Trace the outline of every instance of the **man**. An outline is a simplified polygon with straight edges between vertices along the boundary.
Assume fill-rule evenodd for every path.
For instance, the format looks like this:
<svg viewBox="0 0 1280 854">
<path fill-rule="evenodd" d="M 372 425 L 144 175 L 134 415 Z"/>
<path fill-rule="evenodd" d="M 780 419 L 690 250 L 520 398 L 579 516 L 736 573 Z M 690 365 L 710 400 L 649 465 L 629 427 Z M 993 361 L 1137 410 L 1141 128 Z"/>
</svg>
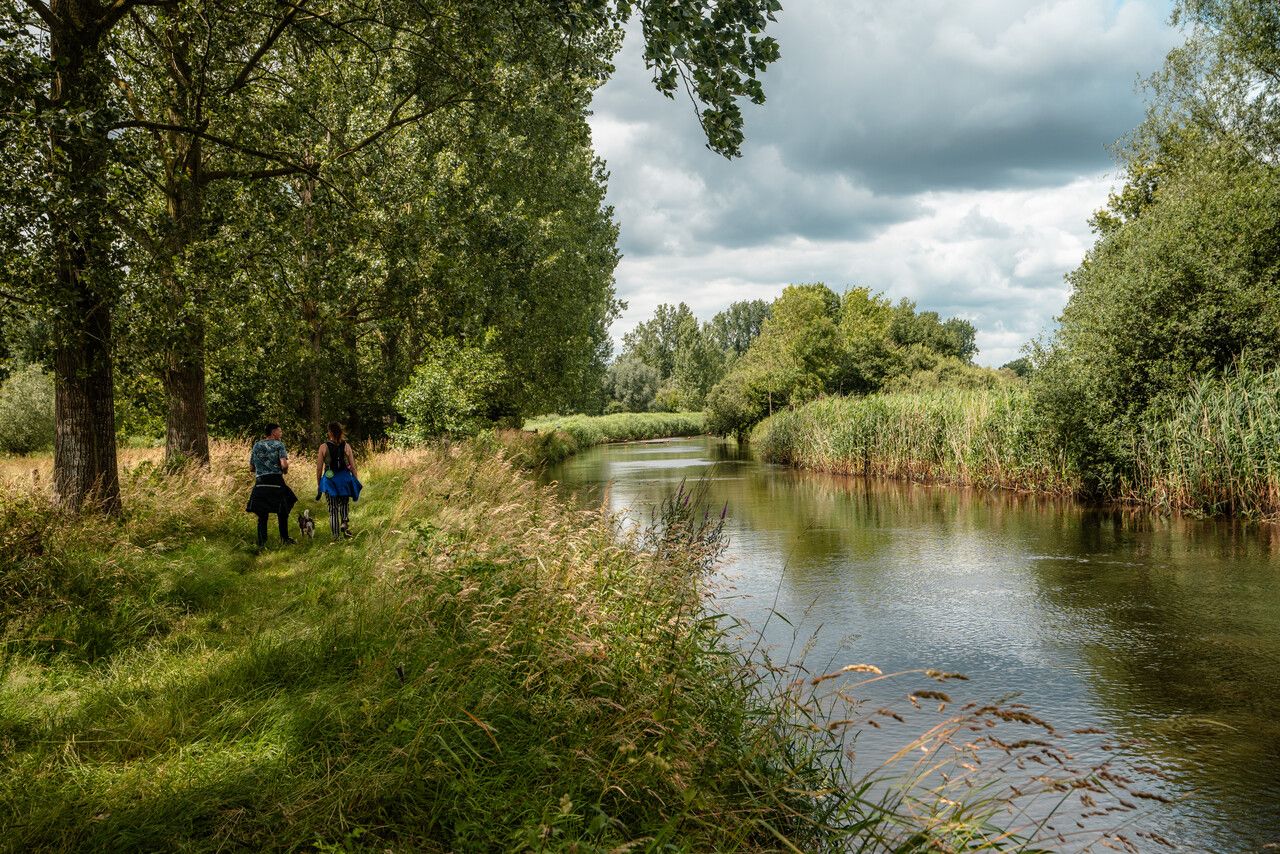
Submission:
<svg viewBox="0 0 1280 854">
<path fill-rule="evenodd" d="M 291 544 L 295 542 L 288 534 L 289 515 L 298 499 L 283 478 L 290 465 L 287 450 L 281 439 L 282 433 L 280 425 L 271 423 L 266 426 L 264 437 L 256 442 L 252 449 L 249 462 L 251 470 L 255 476 L 255 483 L 245 510 L 258 516 L 257 546 L 260 551 L 266 545 L 269 513 L 277 514 L 281 544 Z"/>
</svg>

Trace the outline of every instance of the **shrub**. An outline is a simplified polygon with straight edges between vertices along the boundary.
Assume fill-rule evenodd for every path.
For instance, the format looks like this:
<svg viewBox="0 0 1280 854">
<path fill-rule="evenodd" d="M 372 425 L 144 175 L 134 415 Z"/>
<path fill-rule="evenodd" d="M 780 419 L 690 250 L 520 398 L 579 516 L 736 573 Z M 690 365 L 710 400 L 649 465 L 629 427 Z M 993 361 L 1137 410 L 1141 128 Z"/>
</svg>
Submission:
<svg viewBox="0 0 1280 854">
<path fill-rule="evenodd" d="M 49 449 L 53 445 L 55 428 L 54 411 L 54 378 L 37 365 L 29 365 L 14 372 L 0 386 L 0 453 L 24 454 Z"/>
<path fill-rule="evenodd" d="M 461 436 L 476 433 L 483 423 L 482 413 L 485 403 L 506 377 L 500 356 L 481 348 L 458 345 L 450 340 L 437 345 L 417 368 L 409 382 L 396 396 L 395 406 L 405 421 L 399 436 L 412 442 L 442 436 Z"/>
</svg>

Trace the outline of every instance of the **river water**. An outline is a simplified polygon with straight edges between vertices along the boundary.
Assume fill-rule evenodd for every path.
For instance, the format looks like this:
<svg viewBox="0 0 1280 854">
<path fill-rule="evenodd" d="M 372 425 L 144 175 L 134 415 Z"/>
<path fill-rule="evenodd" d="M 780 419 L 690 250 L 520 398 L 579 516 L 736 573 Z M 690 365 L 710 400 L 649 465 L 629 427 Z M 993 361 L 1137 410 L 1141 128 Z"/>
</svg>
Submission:
<svg viewBox="0 0 1280 854">
<path fill-rule="evenodd" d="M 1168 805 L 1142 803 L 1129 827 L 1156 831 L 1187 851 L 1254 851 L 1280 846 L 1280 534 L 1276 527 L 1158 518 L 1145 512 L 1088 508 L 1066 501 L 801 472 L 759 462 L 732 443 L 702 438 L 596 447 L 547 472 L 578 502 L 594 505 L 606 495 L 611 507 L 643 516 L 682 481 L 706 480 L 711 505 L 728 505 L 729 553 L 717 606 L 762 631 L 776 657 L 794 656 L 810 640 L 803 659 L 815 668 L 867 662 L 889 672 L 924 667 L 964 673 L 970 681 L 945 686 L 957 702 L 1016 696 L 1062 732 L 1097 727 L 1124 739 L 1120 762 L 1157 768 L 1166 779 L 1156 789 L 1176 799 Z M 910 738 L 912 726 L 925 726 L 908 708 L 908 722 L 858 734 L 856 763 L 874 768 Z M 902 701 L 906 689 L 891 680 L 868 689 L 872 704 Z M 1107 739 L 1091 733 L 1066 736 L 1074 751 L 1098 751 Z M 1129 833 L 1143 850 L 1160 848 Z"/>
</svg>

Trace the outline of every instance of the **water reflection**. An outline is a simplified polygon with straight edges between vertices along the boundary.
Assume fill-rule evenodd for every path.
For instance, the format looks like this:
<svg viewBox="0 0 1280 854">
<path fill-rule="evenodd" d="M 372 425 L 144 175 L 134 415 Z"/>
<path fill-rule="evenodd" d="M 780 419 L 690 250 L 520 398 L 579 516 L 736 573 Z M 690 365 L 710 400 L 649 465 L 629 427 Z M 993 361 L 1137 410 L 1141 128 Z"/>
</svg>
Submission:
<svg viewBox="0 0 1280 854">
<path fill-rule="evenodd" d="M 698 439 L 596 448 L 548 473 L 584 504 L 599 501 L 606 483 L 612 507 L 648 509 L 684 478 L 708 476 L 710 501 L 729 503 L 731 545 L 724 608 L 766 631 L 766 639 L 785 652 L 818 631 L 809 659 L 816 667 L 868 660 L 888 670 L 928 666 L 967 673 L 973 680 L 959 693 L 985 700 L 1014 690 L 1064 729 L 1101 726 L 1143 744 L 1131 761 L 1163 768 L 1186 799 L 1143 820 L 1195 850 L 1254 850 L 1280 841 L 1280 720 L 1270 706 L 1280 685 L 1280 536 L 1276 529 L 1162 518 L 1147 513 L 1087 508 L 1060 500 L 873 481 L 793 471 L 759 463 L 730 443 Z M 902 733 L 865 731 L 859 741 L 859 756 L 873 760 L 901 746 Z M 767 619 L 773 605 L 789 622 Z"/>
</svg>

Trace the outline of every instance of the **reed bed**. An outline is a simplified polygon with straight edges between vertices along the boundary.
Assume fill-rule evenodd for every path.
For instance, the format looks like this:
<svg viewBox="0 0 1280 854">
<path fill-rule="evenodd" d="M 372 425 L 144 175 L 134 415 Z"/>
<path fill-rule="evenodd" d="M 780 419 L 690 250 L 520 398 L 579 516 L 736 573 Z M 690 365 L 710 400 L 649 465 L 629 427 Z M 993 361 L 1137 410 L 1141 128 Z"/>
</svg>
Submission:
<svg viewBox="0 0 1280 854">
<path fill-rule="evenodd" d="M 568 416 L 550 415 L 532 419 L 525 424 L 525 431 L 545 432 L 558 431 L 568 434 L 580 448 L 607 443 L 699 435 L 705 432 L 705 419 L 701 412 L 683 412 L 669 413 L 653 412 L 649 413 L 619 413 L 601 416 L 572 415 Z"/>
<path fill-rule="evenodd" d="M 1280 369 L 1265 371 L 1243 364 L 1222 377 L 1199 379 L 1163 418 L 1148 421 L 1137 440 L 1135 474 L 1125 497 L 1165 509 L 1207 515 L 1225 515 L 1274 520 L 1280 517 Z"/>
<path fill-rule="evenodd" d="M 750 440 L 762 458 L 774 462 L 830 472 L 1067 495 L 1077 492 L 1081 483 L 1061 454 L 1047 447 L 1032 423 L 1028 391 L 1012 385 L 989 390 L 941 389 L 915 393 L 881 394 L 858 398 L 828 397 L 777 413 L 756 427 Z"/>
</svg>

